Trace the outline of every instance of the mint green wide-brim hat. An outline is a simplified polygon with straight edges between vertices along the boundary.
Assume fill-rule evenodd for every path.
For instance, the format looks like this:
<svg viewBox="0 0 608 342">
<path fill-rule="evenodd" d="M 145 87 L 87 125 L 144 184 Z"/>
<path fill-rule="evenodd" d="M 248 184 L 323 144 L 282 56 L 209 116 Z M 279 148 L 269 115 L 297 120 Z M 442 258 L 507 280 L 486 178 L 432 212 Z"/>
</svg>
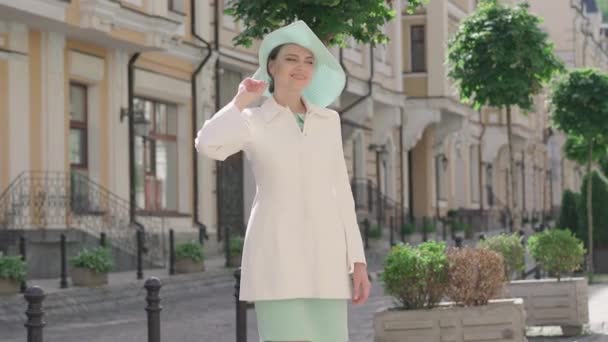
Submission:
<svg viewBox="0 0 608 342">
<path fill-rule="evenodd" d="M 278 29 L 266 35 L 261 43 L 258 54 L 259 60 L 259 67 L 252 77 L 257 80 L 261 80 L 270 83 L 271 79 L 267 69 L 267 63 L 270 52 L 276 47 L 283 44 L 292 43 L 302 46 L 308 49 L 313 53 L 315 60 L 315 67 L 312 78 L 308 86 L 304 90 L 302 96 L 309 102 L 318 106 L 326 107 L 335 101 L 342 92 L 345 85 L 346 79 L 344 71 L 339 62 L 335 57 L 309 27 L 304 21 L 298 20 L 288 25 Z M 272 96 L 267 88 L 264 94 L 267 97 Z"/>
</svg>

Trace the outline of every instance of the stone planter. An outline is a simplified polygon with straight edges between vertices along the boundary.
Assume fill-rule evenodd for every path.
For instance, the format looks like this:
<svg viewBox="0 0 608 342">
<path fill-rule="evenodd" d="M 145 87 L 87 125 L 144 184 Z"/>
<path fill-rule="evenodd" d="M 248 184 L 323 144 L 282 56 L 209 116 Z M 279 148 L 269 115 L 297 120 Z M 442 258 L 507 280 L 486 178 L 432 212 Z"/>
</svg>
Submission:
<svg viewBox="0 0 608 342">
<path fill-rule="evenodd" d="M 74 286 L 93 287 L 106 285 L 108 282 L 108 273 L 99 273 L 87 268 L 79 267 L 75 267 L 71 269 L 71 276 L 72 282 Z"/>
<path fill-rule="evenodd" d="M 441 303 L 439 307 L 429 310 L 387 310 L 375 313 L 374 320 L 375 342 L 434 341 L 468 342 L 477 341 L 515 341 L 520 342 L 527 341 L 525 333 L 525 313 L 522 299 L 502 299 L 490 301 L 488 305 L 469 307 L 454 306 L 450 303 Z"/>
<path fill-rule="evenodd" d="M 0 278 L 0 296 L 3 296 L 16 294 L 20 292 L 20 282 L 13 279 L 8 279 Z"/>
<path fill-rule="evenodd" d="M 589 323 L 588 298 L 588 287 L 586 278 L 562 278 L 559 282 L 555 279 L 525 280 L 512 281 L 507 284 L 504 295 L 513 298 L 523 298 L 526 312 L 526 326 L 561 326 L 564 335 L 568 336 L 577 335 L 582 332 L 582 325 Z"/>
<path fill-rule="evenodd" d="M 176 258 L 175 265 L 175 273 L 180 274 L 202 272 L 205 270 L 204 260 L 199 261 L 195 261 L 190 258 Z"/>
<path fill-rule="evenodd" d="M 228 266 L 231 267 L 237 267 L 241 266 L 242 254 L 231 254 L 229 259 L 228 262 Z"/>
</svg>

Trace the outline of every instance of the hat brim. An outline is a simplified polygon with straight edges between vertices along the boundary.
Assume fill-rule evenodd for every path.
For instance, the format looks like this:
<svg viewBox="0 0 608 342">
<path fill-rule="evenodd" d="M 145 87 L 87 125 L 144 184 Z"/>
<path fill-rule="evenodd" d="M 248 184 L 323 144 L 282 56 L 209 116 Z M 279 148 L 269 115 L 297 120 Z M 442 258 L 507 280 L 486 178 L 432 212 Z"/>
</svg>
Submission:
<svg viewBox="0 0 608 342">
<path fill-rule="evenodd" d="M 304 21 L 300 20 L 276 30 L 266 35 L 261 44 L 258 52 L 259 62 L 259 67 L 252 77 L 253 79 L 260 80 L 267 82 L 271 80 L 266 67 L 269 53 L 277 46 L 290 43 L 297 44 L 308 49 L 313 53 L 315 60 L 315 69 L 310 83 L 303 91 L 303 97 L 309 102 L 322 107 L 326 107 L 335 101 L 341 94 L 345 85 L 346 79 L 344 71 L 339 62 L 323 43 L 306 24 Z M 263 96 L 272 96 L 267 88 Z"/>
</svg>

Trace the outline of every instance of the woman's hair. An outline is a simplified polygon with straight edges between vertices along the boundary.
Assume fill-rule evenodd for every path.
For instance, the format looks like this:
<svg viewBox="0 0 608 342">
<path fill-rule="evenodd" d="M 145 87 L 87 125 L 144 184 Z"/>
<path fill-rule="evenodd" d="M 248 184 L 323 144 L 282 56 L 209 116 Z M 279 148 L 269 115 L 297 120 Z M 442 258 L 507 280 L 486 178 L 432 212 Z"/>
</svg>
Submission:
<svg viewBox="0 0 608 342">
<path fill-rule="evenodd" d="M 268 70 L 268 66 L 269 62 L 276 59 L 279 53 L 281 48 L 287 44 L 282 44 L 277 46 L 269 53 L 266 68 Z M 272 75 L 268 72 L 269 78 L 270 76 L 269 92 L 272 93 L 274 92 L 274 80 Z"/>
</svg>

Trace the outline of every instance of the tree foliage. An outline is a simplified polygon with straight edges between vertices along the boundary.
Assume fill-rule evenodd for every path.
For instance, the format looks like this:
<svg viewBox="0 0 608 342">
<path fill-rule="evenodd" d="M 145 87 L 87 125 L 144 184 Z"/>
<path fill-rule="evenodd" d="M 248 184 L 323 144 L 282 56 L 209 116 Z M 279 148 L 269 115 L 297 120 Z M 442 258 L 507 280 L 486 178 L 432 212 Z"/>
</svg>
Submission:
<svg viewBox="0 0 608 342">
<path fill-rule="evenodd" d="M 392 8 L 392 1 L 378 0 L 361 0 L 357 1 L 335 0 L 300 0 L 296 1 L 288 0 L 229 0 L 224 13 L 232 16 L 243 24 L 244 28 L 233 40 L 235 45 L 250 47 L 255 39 L 260 39 L 269 33 L 296 20 L 304 20 L 327 46 L 345 46 L 347 37 L 351 36 L 360 43 L 386 44 L 389 37 L 382 32 L 382 27 L 397 15 Z M 408 11 L 412 11 L 427 0 L 409 0 Z"/>
<path fill-rule="evenodd" d="M 454 79 L 459 87 L 461 98 L 470 103 L 477 109 L 485 105 L 499 108 L 515 105 L 523 109 L 530 109 L 533 104 L 533 95 L 538 93 L 555 72 L 562 69 L 563 65 L 553 52 L 553 44 L 549 42 L 547 34 L 538 27 L 542 20 L 528 11 L 529 4 L 523 3 L 513 6 L 503 5 L 491 0 L 486 0 L 479 4 L 476 12 L 463 20 L 456 34 L 448 43 L 449 76 Z"/>
<path fill-rule="evenodd" d="M 596 172 L 592 172 L 592 210 L 594 231 L 593 235 L 594 247 L 608 247 L 608 209 L 608 183 Z M 586 200 L 581 200 L 578 205 L 579 209 L 578 222 L 579 229 L 575 230 L 576 235 L 585 242 L 588 249 L 588 228 L 587 205 Z M 581 195 L 582 199 L 586 198 L 587 194 L 587 184 L 590 177 L 586 176 L 581 187 Z"/>
</svg>

